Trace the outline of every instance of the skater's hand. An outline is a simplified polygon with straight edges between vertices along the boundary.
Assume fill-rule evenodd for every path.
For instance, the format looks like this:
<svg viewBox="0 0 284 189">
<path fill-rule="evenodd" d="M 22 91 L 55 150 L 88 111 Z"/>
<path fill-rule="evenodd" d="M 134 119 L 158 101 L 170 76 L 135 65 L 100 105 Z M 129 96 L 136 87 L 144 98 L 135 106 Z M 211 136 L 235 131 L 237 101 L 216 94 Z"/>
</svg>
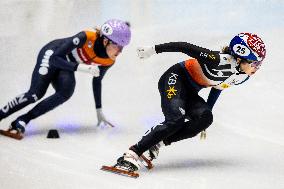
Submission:
<svg viewBox="0 0 284 189">
<path fill-rule="evenodd" d="M 104 125 L 108 125 L 112 127 L 114 127 L 114 125 L 107 120 L 104 115 L 101 108 L 100 108 L 98 109 L 97 110 L 97 117 L 98 121 L 97 126 L 99 126 L 103 124 Z"/>
<path fill-rule="evenodd" d="M 95 77 L 99 77 L 100 75 L 100 71 L 97 65 L 91 64 L 93 65 L 79 64 L 77 70 L 85 73 L 88 73 L 94 76 Z"/>
<path fill-rule="evenodd" d="M 155 47 L 147 46 L 143 46 L 145 47 L 138 47 L 137 50 L 137 54 L 140 59 L 144 59 L 148 58 L 153 55 L 156 54 Z"/>
</svg>

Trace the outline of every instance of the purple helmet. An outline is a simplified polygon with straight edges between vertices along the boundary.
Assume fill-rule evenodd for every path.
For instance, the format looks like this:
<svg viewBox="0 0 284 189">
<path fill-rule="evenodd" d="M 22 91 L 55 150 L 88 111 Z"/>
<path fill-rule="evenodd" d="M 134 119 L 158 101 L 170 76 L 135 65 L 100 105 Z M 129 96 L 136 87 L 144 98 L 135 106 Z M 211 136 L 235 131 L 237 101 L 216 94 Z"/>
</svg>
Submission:
<svg viewBox="0 0 284 189">
<path fill-rule="evenodd" d="M 101 35 L 105 36 L 106 37 L 115 43 L 123 47 L 129 44 L 131 39 L 131 32 L 129 27 L 126 23 L 126 22 L 116 19 L 112 19 L 107 21 L 102 25 L 101 30 Z"/>
</svg>

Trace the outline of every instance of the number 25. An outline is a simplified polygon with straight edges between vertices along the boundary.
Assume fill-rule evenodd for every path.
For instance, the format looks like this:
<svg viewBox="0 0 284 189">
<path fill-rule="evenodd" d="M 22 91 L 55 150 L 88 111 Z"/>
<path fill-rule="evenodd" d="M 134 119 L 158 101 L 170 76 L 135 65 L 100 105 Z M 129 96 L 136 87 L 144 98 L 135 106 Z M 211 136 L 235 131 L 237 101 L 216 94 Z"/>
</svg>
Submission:
<svg viewBox="0 0 284 189">
<path fill-rule="evenodd" d="M 236 53 L 237 52 L 243 54 L 245 54 L 245 50 L 247 49 L 240 47 L 242 46 L 238 46 L 237 49 Z"/>
</svg>

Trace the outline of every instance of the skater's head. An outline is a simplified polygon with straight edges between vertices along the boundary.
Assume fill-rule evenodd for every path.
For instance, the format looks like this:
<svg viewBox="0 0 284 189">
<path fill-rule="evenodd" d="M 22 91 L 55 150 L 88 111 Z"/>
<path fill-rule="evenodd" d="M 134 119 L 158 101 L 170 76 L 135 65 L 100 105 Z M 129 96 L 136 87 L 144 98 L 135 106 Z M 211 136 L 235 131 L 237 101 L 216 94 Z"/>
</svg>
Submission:
<svg viewBox="0 0 284 189">
<path fill-rule="evenodd" d="M 261 66 L 266 55 L 266 50 L 265 45 L 263 41 L 260 37 L 255 34 L 249 33 L 241 33 L 237 35 L 231 40 L 231 41 L 229 46 L 224 48 L 223 52 L 233 55 L 237 61 L 241 71 L 242 71 L 249 75 L 253 75 L 260 67 Z"/>
<path fill-rule="evenodd" d="M 121 53 L 124 47 L 130 43 L 131 38 L 131 34 L 130 27 L 129 23 L 116 19 L 112 19 L 107 21 L 102 25 L 100 32 L 100 35 L 103 39 L 103 44 L 106 50 L 107 56 L 113 60 L 115 60 L 117 56 Z"/>
</svg>

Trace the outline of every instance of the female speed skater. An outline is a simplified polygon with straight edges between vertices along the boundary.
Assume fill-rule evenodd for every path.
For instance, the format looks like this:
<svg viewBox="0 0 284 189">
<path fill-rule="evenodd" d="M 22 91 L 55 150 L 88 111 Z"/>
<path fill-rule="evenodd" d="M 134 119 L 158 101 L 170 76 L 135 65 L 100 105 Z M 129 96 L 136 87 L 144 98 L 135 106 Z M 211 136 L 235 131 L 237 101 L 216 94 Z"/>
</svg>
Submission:
<svg viewBox="0 0 284 189">
<path fill-rule="evenodd" d="M 221 52 L 217 51 L 213 51 L 184 42 L 173 42 L 156 45 L 153 47 L 141 47 L 137 49 L 139 58 L 144 59 L 156 54 L 164 52 L 181 52 L 186 54 L 193 58 L 174 65 L 167 70 L 161 77 L 159 81 L 158 86 L 161 98 L 161 107 L 165 118 L 164 122 L 153 127 L 147 131 L 140 141 L 130 147 L 128 151 L 121 157 L 117 160 L 117 164 L 112 167 L 118 172 L 124 174 L 133 173 L 139 169 L 139 162 L 144 152 L 148 151 L 150 160 L 157 158 L 160 146 L 166 146 L 184 139 L 191 138 L 208 128 L 212 124 L 213 120 L 212 109 L 222 90 L 234 85 L 240 85 L 249 79 L 260 67 L 265 57 L 266 53 L 265 45 L 261 38 L 255 34 L 249 33 L 240 33 L 231 40 L 229 45 L 223 48 Z M 211 87 L 207 102 L 197 94 L 200 90 L 207 87 Z"/>
<path fill-rule="evenodd" d="M 30 88 L 27 92 L 17 96 L 6 104 L 0 111 L 0 121 L 15 112 L 41 99 L 45 94 L 50 83 L 55 90 L 55 93 L 38 103 L 35 107 L 25 114 L 20 116 L 12 122 L 8 132 L 14 134 L 20 138 L 22 137 L 25 131 L 25 126 L 32 120 L 52 110 L 68 100 L 73 94 L 76 83 L 74 73 L 76 71 L 84 72 L 93 75 L 93 91 L 96 105 L 98 124 L 104 123 L 113 126 L 106 120 L 102 111 L 101 96 L 101 90 L 102 86 L 101 82 L 107 70 L 114 64 L 117 57 L 122 51 L 124 47 L 130 43 L 131 33 L 129 24 L 123 21 L 115 19 L 112 19 L 105 22 L 100 29 L 82 31 L 71 37 L 53 40 L 42 48 L 38 54 L 37 61 L 32 76 Z"/>
</svg>

